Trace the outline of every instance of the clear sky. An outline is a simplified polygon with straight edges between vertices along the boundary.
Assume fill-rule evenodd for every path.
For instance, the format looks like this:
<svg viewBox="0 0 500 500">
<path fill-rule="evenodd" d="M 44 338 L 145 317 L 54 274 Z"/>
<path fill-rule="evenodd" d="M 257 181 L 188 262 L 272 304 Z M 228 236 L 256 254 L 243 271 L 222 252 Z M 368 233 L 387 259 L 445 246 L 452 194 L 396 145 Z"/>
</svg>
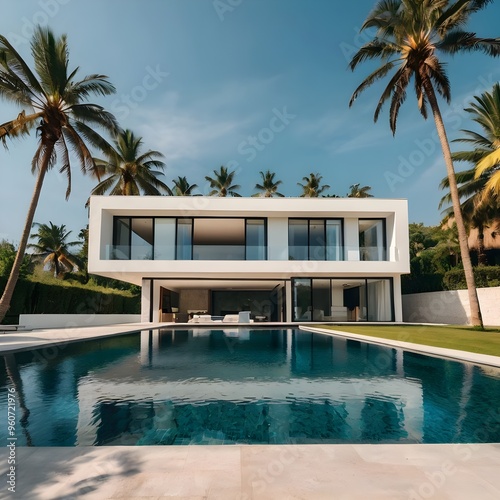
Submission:
<svg viewBox="0 0 500 500">
<path fill-rule="evenodd" d="M 375 197 L 409 199 L 410 221 L 434 225 L 442 219 L 438 206 L 442 193 L 437 186 L 446 173 L 432 119 L 424 121 L 419 114 L 415 97 L 410 91 L 401 112 L 395 138 L 389 128 L 387 111 L 373 124 L 373 112 L 384 85 L 380 82 L 360 96 L 351 109 L 347 107 L 352 92 L 373 67 L 362 65 L 353 73 L 346 66 L 357 48 L 368 39 L 358 31 L 375 0 L 342 2 L 321 0 L 1 0 L 0 33 L 8 38 L 30 63 L 29 39 L 34 24 L 49 24 L 57 34 L 68 34 L 71 67 L 80 66 L 80 76 L 92 73 L 105 73 L 118 90 L 114 97 L 92 99 L 114 112 L 123 128 L 129 128 L 144 139 L 145 148 L 160 150 L 166 157 L 165 183 L 184 175 L 204 193 L 209 190 L 204 178 L 222 165 L 238 170 L 235 181 L 242 186 L 241 195 L 252 195 L 261 170 L 271 169 L 283 183 L 281 191 L 288 196 L 300 195 L 298 183 L 311 172 L 321 174 L 331 194 L 345 195 L 353 183 L 370 186 Z M 35 180 L 30 170 L 36 137 L 11 142 L 8 152 L 0 148 L 0 237 L 16 243 L 19 239 Z M 461 55 L 446 62 L 452 88 L 452 105 L 441 104 L 450 138 L 460 137 L 460 129 L 475 128 L 463 110 L 476 94 L 489 90 L 500 77 L 500 61 L 479 54 Z M 65 224 L 75 238 L 89 220 L 84 204 L 97 181 L 81 174 L 75 162 L 71 198 L 65 202 L 65 181 L 55 168 L 47 176 L 34 221 L 42 223 Z M 499 37 L 500 2 L 495 2 L 474 17 L 468 28 L 483 36 Z M 0 124 L 15 117 L 17 109 L 0 101 Z"/>
</svg>

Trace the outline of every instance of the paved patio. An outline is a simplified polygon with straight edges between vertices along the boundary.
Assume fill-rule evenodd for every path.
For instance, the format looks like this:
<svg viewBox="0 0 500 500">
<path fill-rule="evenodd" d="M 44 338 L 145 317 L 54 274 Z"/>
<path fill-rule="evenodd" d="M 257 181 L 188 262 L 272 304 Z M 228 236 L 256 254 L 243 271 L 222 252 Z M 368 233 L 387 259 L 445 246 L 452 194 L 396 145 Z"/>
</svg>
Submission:
<svg viewBox="0 0 500 500">
<path fill-rule="evenodd" d="M 500 498 L 500 444 L 472 444 L 432 445 L 412 444 L 340 445 L 173 446 L 157 447 L 53 447 L 16 447 L 16 496 L 11 495 L 6 480 L 0 486 L 0 498 L 51 499 L 83 498 L 88 499 L 141 498 L 194 499 L 263 499 L 370 499 L 451 499 L 455 500 L 477 498 L 483 500 Z M 0 352 L 46 346 L 56 343 L 103 337 L 162 326 L 158 324 L 129 324 L 71 329 L 38 330 L 0 335 Z M 4 445 L 0 450 L 0 474 L 6 479 L 8 450 Z"/>
</svg>

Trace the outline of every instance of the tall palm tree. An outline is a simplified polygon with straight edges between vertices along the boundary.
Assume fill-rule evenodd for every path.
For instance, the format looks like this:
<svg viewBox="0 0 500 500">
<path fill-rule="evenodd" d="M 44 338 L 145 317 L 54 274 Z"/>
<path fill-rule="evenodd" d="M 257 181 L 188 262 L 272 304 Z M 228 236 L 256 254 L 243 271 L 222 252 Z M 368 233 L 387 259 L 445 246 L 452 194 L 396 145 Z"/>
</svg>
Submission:
<svg viewBox="0 0 500 500">
<path fill-rule="evenodd" d="M 32 70 L 6 37 L 0 35 L 0 97 L 19 106 L 21 111 L 16 118 L 0 125 L 0 138 L 6 147 L 8 138 L 22 137 L 36 128 L 38 144 L 32 163 L 32 171 L 37 177 L 15 261 L 0 302 L 0 322 L 4 317 L 9 308 L 28 240 L 41 190 L 46 173 L 59 161 L 60 171 L 67 176 L 66 199 L 71 193 L 71 170 L 70 151 L 84 173 L 95 171 L 95 164 L 87 145 L 99 146 L 101 138 L 91 127 L 100 126 L 110 130 L 116 129 L 115 117 L 100 106 L 86 102 L 90 95 L 110 95 L 116 91 L 105 75 L 93 74 L 76 80 L 78 69 L 69 70 L 69 54 L 66 35 L 56 38 L 51 30 L 45 27 L 36 27 L 31 42 L 31 49 L 35 71 Z"/>
<path fill-rule="evenodd" d="M 178 176 L 178 178 L 173 180 L 173 185 L 174 183 L 173 189 L 169 190 L 169 194 L 173 196 L 193 196 L 193 191 L 198 188 L 197 184 L 190 184 L 185 176 L 183 177 Z"/>
<path fill-rule="evenodd" d="M 359 183 L 350 186 L 350 192 L 346 195 L 347 197 L 358 198 L 363 198 L 372 197 L 374 196 L 368 192 L 371 190 L 371 187 L 367 185 L 360 188 L 360 184 Z"/>
<path fill-rule="evenodd" d="M 157 178 L 163 175 L 165 165 L 161 158 L 165 157 L 160 152 L 151 150 L 141 153 L 143 143 L 141 137 L 136 137 L 131 130 L 120 130 L 114 140 L 114 146 L 107 144 L 101 147 L 106 158 L 105 160 L 94 158 L 96 166 L 95 175 L 98 179 L 103 178 L 92 191 L 91 195 L 102 195 L 108 192 L 112 195 L 139 195 L 143 193 L 147 195 L 160 195 L 162 191 L 168 193 L 170 188 Z M 161 170 L 152 170 L 156 168 Z"/>
<path fill-rule="evenodd" d="M 482 134 L 469 130 L 463 130 L 465 137 L 452 141 L 470 144 L 473 149 L 465 151 L 454 152 L 451 158 L 455 161 L 473 163 L 473 168 L 456 173 L 456 177 L 461 204 L 461 209 L 464 216 L 466 226 L 478 229 L 478 264 L 483 265 L 487 263 L 484 245 L 484 230 L 497 222 L 500 215 L 500 197 L 490 187 L 491 178 L 500 168 L 500 161 L 491 168 L 484 170 L 478 177 L 477 172 L 477 165 L 500 147 L 500 83 L 495 83 L 492 92 L 485 92 L 480 97 L 474 96 L 475 101 L 465 111 L 469 113 L 471 119 L 482 127 Z M 451 203 L 451 196 L 449 192 L 441 200 L 440 207 L 447 203 Z M 444 189 L 449 188 L 449 178 L 444 178 L 439 186 Z M 452 207 L 444 211 L 449 217 L 452 213 Z"/>
<path fill-rule="evenodd" d="M 359 49 L 350 62 L 350 67 L 353 71 L 360 63 L 375 59 L 382 59 L 382 65 L 368 76 L 353 93 L 349 105 L 368 87 L 395 70 L 383 92 L 376 107 L 374 118 L 376 122 L 385 101 L 391 100 L 389 118 L 391 130 L 395 135 L 398 113 L 406 97 L 408 86 L 413 78 L 419 108 L 423 117 L 427 119 L 427 110 L 430 106 L 440 141 L 450 183 L 450 189 L 467 285 L 471 311 L 471 321 L 473 325 L 482 326 L 482 320 L 467 241 L 467 236 L 460 208 L 460 203 L 450 149 L 437 97 L 437 93 L 450 102 L 450 84 L 438 55 L 441 51 L 448 54 L 464 51 L 482 51 L 493 56 L 500 55 L 500 39 L 484 39 L 462 29 L 471 15 L 485 7 L 492 0 L 380 0 L 362 26 L 362 30 L 376 30 L 374 38 Z"/>
<path fill-rule="evenodd" d="M 70 247 L 79 246 L 81 242 L 77 241 L 68 242 L 67 239 L 72 231 L 66 231 L 65 225 L 58 226 L 49 221 L 50 225 L 37 223 L 33 225 L 38 227 L 38 231 L 30 235 L 30 237 L 36 239 L 37 243 L 27 245 L 35 250 L 34 255 L 35 256 L 44 258 L 43 263 L 48 269 L 54 271 L 54 277 L 60 277 L 64 272 L 71 271 L 80 266 L 81 262 L 79 258 L 71 253 Z"/>
<path fill-rule="evenodd" d="M 268 170 L 265 172 L 261 171 L 259 172 L 262 179 L 262 184 L 257 183 L 254 188 L 261 192 L 259 192 L 252 195 L 252 197 L 271 197 L 275 196 L 280 197 L 285 197 L 282 193 L 278 192 L 278 188 L 282 184 L 282 180 L 274 181 L 275 173 Z"/>
<path fill-rule="evenodd" d="M 236 192 L 242 187 L 239 185 L 233 185 L 233 180 L 236 173 L 235 171 L 229 172 L 227 168 L 223 166 L 221 166 L 219 171 L 214 170 L 214 178 L 207 176 L 205 178 L 210 184 L 212 191 L 209 192 L 209 196 L 214 196 L 225 197 L 227 196 L 240 197 L 242 196 Z"/>
<path fill-rule="evenodd" d="M 299 197 L 319 197 L 322 193 L 330 188 L 330 186 L 326 184 L 322 186 L 321 185 L 322 176 L 318 173 L 310 173 L 309 177 L 303 177 L 304 184 L 300 183 L 296 184 L 301 187 L 303 192 Z"/>
<path fill-rule="evenodd" d="M 485 196 L 492 195 L 500 197 L 500 85 L 497 81 L 491 93 L 487 92 L 483 93 L 480 97 L 475 97 L 477 103 L 471 103 L 471 108 L 465 110 L 473 114 L 473 120 L 480 124 L 485 131 L 486 137 L 480 136 L 475 136 L 473 132 L 468 132 L 478 141 L 474 143 L 479 147 L 478 155 L 475 159 L 476 166 L 475 173 L 475 178 L 478 179 L 487 174 L 488 178 L 484 190 Z"/>
</svg>

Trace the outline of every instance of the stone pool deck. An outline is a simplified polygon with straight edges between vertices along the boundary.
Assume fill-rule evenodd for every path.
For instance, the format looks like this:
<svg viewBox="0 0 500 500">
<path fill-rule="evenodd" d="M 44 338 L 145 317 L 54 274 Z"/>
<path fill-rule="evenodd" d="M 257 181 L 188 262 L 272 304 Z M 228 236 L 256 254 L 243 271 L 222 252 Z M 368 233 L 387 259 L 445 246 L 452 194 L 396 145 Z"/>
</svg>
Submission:
<svg viewBox="0 0 500 500">
<path fill-rule="evenodd" d="M 15 494 L 8 491 L 7 478 L 9 449 L 3 445 L 0 449 L 0 498 L 47 499 L 159 499 L 268 500 L 303 499 L 387 500 L 394 499 L 466 499 L 497 500 L 500 496 L 500 444 L 453 444 L 447 445 L 391 444 L 370 445 L 358 444 L 321 445 L 181 446 L 151 447 L 147 446 L 93 447 L 16 447 L 15 452 L 16 481 Z M 14 350 L 48 347 L 53 344 L 110 336 L 168 325 L 148 323 L 66 329 L 22 331 L 0 335 L 0 353 Z M 444 355 L 429 347 L 428 355 Z"/>
</svg>

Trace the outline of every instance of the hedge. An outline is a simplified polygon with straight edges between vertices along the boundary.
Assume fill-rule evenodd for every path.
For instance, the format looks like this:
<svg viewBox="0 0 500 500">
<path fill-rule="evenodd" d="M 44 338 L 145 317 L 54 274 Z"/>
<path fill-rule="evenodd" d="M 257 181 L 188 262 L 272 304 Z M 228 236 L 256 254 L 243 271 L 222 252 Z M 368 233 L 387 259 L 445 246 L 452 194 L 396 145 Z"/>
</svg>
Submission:
<svg viewBox="0 0 500 500">
<path fill-rule="evenodd" d="M 444 290 L 443 285 L 443 275 L 436 273 L 434 274 L 402 275 L 401 280 L 402 294 L 407 294 L 429 292 L 440 291 Z"/>
<path fill-rule="evenodd" d="M 3 323 L 16 323 L 20 314 L 140 314 L 140 296 L 131 297 L 112 292 L 106 293 L 80 287 L 72 287 L 47 284 L 19 279 L 16 286 L 9 310 Z M 0 291 L 5 288 L 7 279 L 0 276 Z"/>
<path fill-rule="evenodd" d="M 476 287 L 481 288 L 500 286 L 500 266 L 481 266 L 477 267 L 473 267 L 476 284 Z M 455 268 L 445 273 L 443 280 L 444 290 L 450 290 L 467 289 L 465 278 L 464 270 L 460 268 Z"/>
</svg>

